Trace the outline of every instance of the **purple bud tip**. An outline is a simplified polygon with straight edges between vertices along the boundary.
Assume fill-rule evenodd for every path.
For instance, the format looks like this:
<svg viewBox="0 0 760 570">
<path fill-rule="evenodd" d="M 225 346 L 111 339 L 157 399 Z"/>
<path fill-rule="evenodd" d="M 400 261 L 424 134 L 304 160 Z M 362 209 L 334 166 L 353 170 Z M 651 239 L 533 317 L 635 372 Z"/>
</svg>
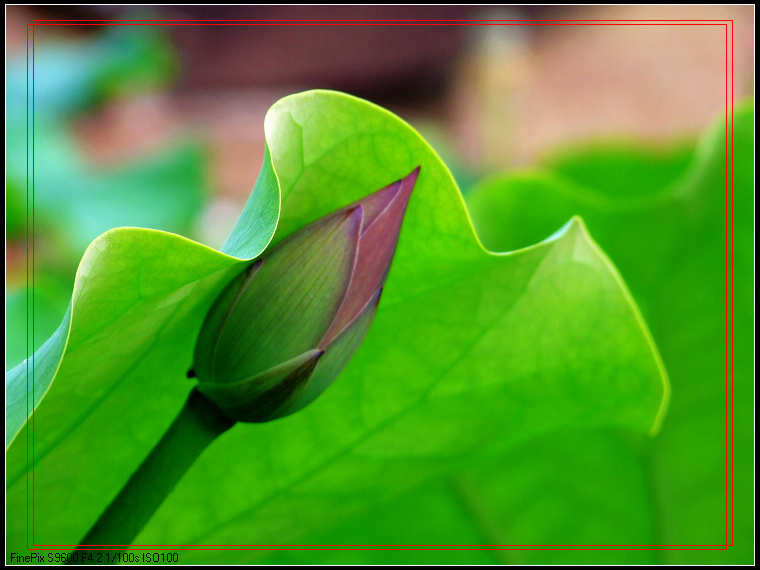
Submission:
<svg viewBox="0 0 760 570">
<path fill-rule="evenodd" d="M 350 218 L 356 216 L 360 219 L 362 219 L 364 213 L 363 208 L 361 204 L 358 204 L 348 208 L 346 212 L 346 218 Z"/>
<path fill-rule="evenodd" d="M 420 168 L 418 167 L 405 177 L 369 195 L 356 204 L 364 207 L 356 259 L 351 276 L 349 285 L 340 308 L 331 326 L 322 340 L 322 344 L 328 345 L 355 319 L 360 315 L 367 304 L 375 302 L 374 295 L 383 284 L 387 275 L 396 247 L 401 227 L 411 193 L 417 180 Z"/>
<path fill-rule="evenodd" d="M 382 285 L 381 287 L 379 287 L 372 300 L 372 301 L 377 307 L 379 304 L 379 302 L 383 292 L 384 288 Z"/>
</svg>

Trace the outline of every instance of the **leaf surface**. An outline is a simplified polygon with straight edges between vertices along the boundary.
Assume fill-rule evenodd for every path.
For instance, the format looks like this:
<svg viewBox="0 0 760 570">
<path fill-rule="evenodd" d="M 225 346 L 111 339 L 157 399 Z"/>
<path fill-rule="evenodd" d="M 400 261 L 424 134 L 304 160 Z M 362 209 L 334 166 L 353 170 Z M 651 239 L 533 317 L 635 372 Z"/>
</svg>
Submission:
<svg viewBox="0 0 760 570">
<path fill-rule="evenodd" d="M 385 110 L 337 92 L 313 91 L 286 98 L 270 109 L 265 125 L 271 162 L 267 159 L 243 217 L 259 221 L 253 236 L 248 224 L 238 224 L 223 251 L 252 259 L 274 234 L 274 244 L 306 224 L 408 174 L 417 165 L 422 167 L 402 228 L 398 247 L 374 324 L 353 360 L 330 389 L 302 412 L 268 424 L 236 426 L 211 446 L 189 471 L 136 540 L 143 544 L 248 544 L 293 543 L 310 532 L 404 492 L 421 483 L 497 456 L 526 440 L 566 427 L 614 426 L 646 434 L 660 423 L 667 395 L 666 378 L 644 322 L 614 267 L 590 238 L 581 220 L 573 219 L 550 239 L 510 254 L 489 254 L 477 241 L 458 190 L 445 166 L 412 128 Z M 68 319 L 35 358 L 34 450 L 35 543 L 72 545 L 83 535 L 174 418 L 192 384 L 184 379 L 202 318 L 217 292 L 241 269 L 243 262 L 170 233 L 130 228 L 109 231 L 91 244 L 80 265 Z M 8 448 L 8 550 L 24 549 L 26 432 Z M 11 404 L 5 419 L 9 433 L 24 427 L 26 368 L 23 364 L 6 375 Z M 248 561 L 250 552 L 193 552 L 183 562 Z"/>
<path fill-rule="evenodd" d="M 752 313 L 742 308 L 751 307 L 752 268 L 753 108 L 744 103 L 734 110 L 734 442 L 734 544 L 726 548 L 725 315 L 726 125 L 719 119 L 696 145 L 680 144 L 664 147 L 624 141 L 574 148 L 550 159 L 544 168 L 497 177 L 474 188 L 467 202 L 480 236 L 493 249 L 512 249 L 535 242 L 572 214 L 582 214 L 602 243 L 615 257 L 654 331 L 671 375 L 673 387 L 671 408 L 655 440 L 612 428 L 559 430 L 518 445 L 485 465 L 467 468 L 433 484 L 417 488 L 392 501 L 303 538 L 305 544 L 529 544 L 537 547 L 495 551 L 381 551 L 273 551 L 261 557 L 261 564 L 505 563 L 510 564 L 745 564 L 753 561 Z M 544 545 L 623 545 L 612 549 L 572 551 Z M 634 550 L 624 545 L 685 544 L 670 550 Z M 698 545 L 715 543 L 714 551 Z"/>
<path fill-rule="evenodd" d="M 726 155 L 726 119 L 718 119 L 692 151 L 685 167 L 683 147 L 664 154 L 656 150 L 608 148 L 604 153 L 596 149 L 554 162 L 555 170 L 527 172 L 488 181 L 469 195 L 468 204 L 483 241 L 491 247 L 510 248 L 529 241 L 548 224 L 574 214 L 582 215 L 600 244 L 612 255 L 644 313 L 663 356 L 673 388 L 669 413 L 657 438 L 634 447 L 627 477 L 636 476 L 647 484 L 619 486 L 614 452 L 600 463 L 601 443 L 589 437 L 583 445 L 561 433 L 546 440 L 556 449 L 553 469 L 531 461 L 532 449 L 519 450 L 503 458 L 511 473 L 533 483 L 517 495 L 499 488 L 493 472 L 481 472 L 476 478 L 478 489 L 486 491 L 479 498 L 507 528 L 541 515 L 536 503 L 548 493 L 565 490 L 554 497 L 555 518 L 571 512 L 575 520 L 600 521 L 601 534 L 591 529 L 576 534 L 580 543 L 635 544 L 648 539 L 654 544 L 717 545 L 714 550 L 662 550 L 653 563 L 704 564 L 744 564 L 752 562 L 753 541 L 752 430 L 753 412 L 752 336 L 753 230 L 753 106 L 747 102 L 735 109 L 733 128 L 733 185 L 727 198 Z M 733 307 L 733 369 L 733 402 L 727 382 L 727 251 Z M 569 534 L 564 526 L 537 526 L 531 531 L 522 526 L 524 541 L 539 543 L 566 541 Z M 728 540 L 731 544 L 731 500 L 727 496 L 727 444 L 730 469 L 731 433 L 727 431 L 727 396 L 733 409 L 733 545 L 725 551 L 728 511 Z M 630 494 L 628 506 L 614 510 L 612 501 L 595 501 L 582 493 L 591 485 Z M 566 563 L 569 559 L 561 552 L 524 553 L 526 563 Z M 596 555 L 599 563 L 637 563 L 637 553 L 621 552 Z M 625 519 L 643 522 L 640 532 L 624 532 L 617 522 Z M 618 165 L 639 163 L 616 183 L 611 174 Z M 626 445 L 624 437 L 610 432 L 605 436 Z M 634 192 L 632 180 L 642 183 Z M 727 208 L 729 241 L 727 250 Z"/>
</svg>

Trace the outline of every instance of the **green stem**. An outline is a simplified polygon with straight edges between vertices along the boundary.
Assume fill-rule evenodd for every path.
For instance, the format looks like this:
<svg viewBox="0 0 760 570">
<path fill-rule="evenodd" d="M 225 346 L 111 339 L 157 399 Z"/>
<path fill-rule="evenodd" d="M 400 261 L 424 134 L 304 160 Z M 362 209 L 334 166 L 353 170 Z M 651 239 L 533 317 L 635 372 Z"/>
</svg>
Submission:
<svg viewBox="0 0 760 570">
<path fill-rule="evenodd" d="M 88 553 L 106 552 L 110 555 L 108 559 L 113 559 L 117 550 L 97 551 L 92 546 L 122 547 L 129 546 L 185 473 L 208 445 L 235 424 L 197 390 L 193 389 L 179 414 L 161 439 L 83 539 L 77 549 L 70 554 L 67 563 L 77 563 L 73 553 L 85 549 Z M 103 555 L 91 557 L 103 562 Z"/>
</svg>

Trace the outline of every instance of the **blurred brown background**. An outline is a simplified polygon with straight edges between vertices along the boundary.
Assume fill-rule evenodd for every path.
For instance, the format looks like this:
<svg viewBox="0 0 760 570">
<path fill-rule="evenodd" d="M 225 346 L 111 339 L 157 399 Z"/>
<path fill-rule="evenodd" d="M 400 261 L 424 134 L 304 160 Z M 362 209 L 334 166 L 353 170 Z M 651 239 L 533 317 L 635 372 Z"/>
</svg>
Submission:
<svg viewBox="0 0 760 570">
<path fill-rule="evenodd" d="M 182 62 L 181 76 L 171 89 L 117 100 L 78 120 L 76 131 L 83 147 L 98 163 L 114 163 L 127 156 L 147 153 L 182 133 L 195 132 L 211 146 L 213 202 L 199 237 L 211 245 L 219 245 L 251 190 L 264 155 L 263 119 L 267 109 L 282 96 L 310 88 L 331 88 L 362 96 L 394 111 L 415 125 L 450 162 L 477 176 L 532 163 L 552 149 L 572 141 L 626 134 L 649 138 L 676 138 L 697 133 L 725 108 L 725 27 L 704 25 L 398 26 L 325 25 L 227 26 L 166 26 L 166 31 Z M 8 56 L 26 51 L 26 26 L 34 19 L 110 19 L 115 18 L 226 19 L 734 19 L 734 100 L 753 94 L 754 46 L 754 6 L 504 7 L 450 6 L 437 7 L 415 6 L 281 6 L 219 7 L 185 6 L 135 8 L 115 6 L 6 7 Z M 99 33 L 99 26 L 37 26 L 37 42 L 53 37 L 77 37 Z"/>
</svg>

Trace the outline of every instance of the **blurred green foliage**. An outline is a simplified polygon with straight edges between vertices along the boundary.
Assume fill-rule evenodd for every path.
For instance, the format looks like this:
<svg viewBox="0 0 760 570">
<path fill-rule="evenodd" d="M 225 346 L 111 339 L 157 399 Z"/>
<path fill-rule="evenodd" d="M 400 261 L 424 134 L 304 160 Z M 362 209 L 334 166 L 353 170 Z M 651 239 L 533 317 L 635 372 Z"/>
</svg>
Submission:
<svg viewBox="0 0 760 570">
<path fill-rule="evenodd" d="M 88 40 L 44 43 L 35 47 L 33 63 L 21 57 L 10 62 L 7 70 L 6 129 L 6 239 L 12 243 L 25 241 L 28 223 L 30 240 L 34 223 L 35 260 L 34 311 L 34 349 L 50 336 L 60 322 L 69 301 L 76 265 L 86 247 L 97 235 L 117 226 L 141 226 L 188 234 L 204 204 L 206 189 L 206 155 L 200 143 L 190 140 L 179 141 L 150 156 L 136 158 L 108 168 L 94 166 L 79 148 L 70 124 L 78 116 L 113 99 L 167 86 L 177 74 L 177 57 L 156 27 L 112 27 Z M 10 331 L 26 330 L 26 285 L 18 285 L 22 278 L 17 274 L 5 300 Z M 26 338 L 15 337 L 6 343 L 6 370 L 27 357 Z M 35 161 L 32 179 L 32 152 Z M 56 285 L 63 279 L 67 287 Z"/>
</svg>

